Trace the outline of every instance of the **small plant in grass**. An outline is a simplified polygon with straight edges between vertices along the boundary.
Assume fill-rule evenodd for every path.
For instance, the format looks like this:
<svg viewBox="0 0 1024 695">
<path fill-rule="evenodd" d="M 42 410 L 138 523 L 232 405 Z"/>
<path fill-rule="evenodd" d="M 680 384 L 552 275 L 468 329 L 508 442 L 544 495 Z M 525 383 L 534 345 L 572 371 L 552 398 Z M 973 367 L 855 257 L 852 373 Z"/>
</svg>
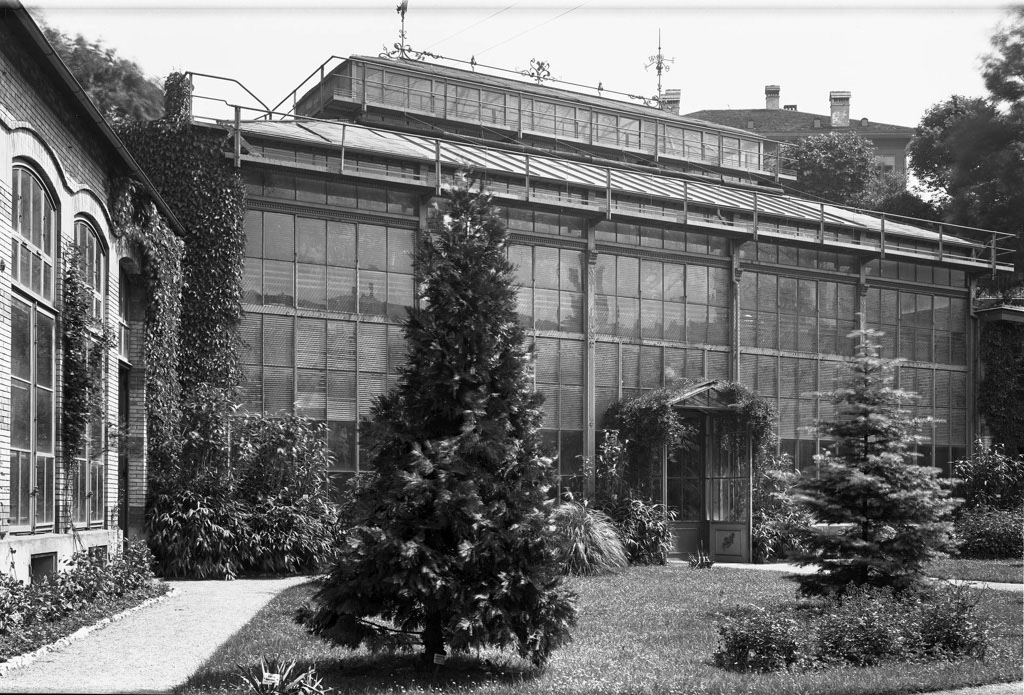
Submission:
<svg viewBox="0 0 1024 695">
<path fill-rule="evenodd" d="M 702 544 L 699 544 L 696 554 L 692 553 L 688 554 L 688 561 L 691 569 L 709 569 L 714 566 L 715 562 L 710 557 L 704 550 Z"/>
<path fill-rule="evenodd" d="M 957 551 L 961 557 L 983 559 L 1018 559 L 1024 557 L 1024 510 L 1014 510 L 980 507 L 962 511 L 954 522 L 958 546 Z"/>
<path fill-rule="evenodd" d="M 557 541 L 558 557 L 566 574 L 581 576 L 613 573 L 628 567 L 628 560 L 614 523 L 605 513 L 574 501 L 568 501 L 557 506 L 552 515 Z"/>
<path fill-rule="evenodd" d="M 1004 445 L 998 444 L 988 448 L 979 440 L 975 445 L 975 455 L 954 463 L 954 471 L 956 482 L 953 495 L 963 500 L 961 510 L 983 507 L 996 509 L 1017 510 L 1024 508 L 1024 453 L 1014 457 L 1006 455 Z"/>
<path fill-rule="evenodd" d="M 263 695 L 291 694 L 300 695 L 321 695 L 333 689 L 324 687 L 322 679 L 318 678 L 314 667 L 296 673 L 296 660 L 286 660 L 280 657 L 268 657 L 262 654 L 259 667 L 247 668 L 241 665 L 236 666 L 243 684 L 247 686 L 248 690 Z"/>
<path fill-rule="evenodd" d="M 818 573 L 800 577 L 801 590 L 806 594 L 844 592 L 851 585 L 890 586 L 902 592 L 918 585 L 927 562 L 950 547 L 952 526 L 944 520 L 954 505 L 937 479 L 938 469 L 916 465 L 911 449 L 919 440 L 916 431 L 922 420 L 910 417 L 906 408 L 917 396 L 892 387 L 896 362 L 879 358 L 875 331 L 859 331 L 861 339 L 859 354 L 848 362 L 850 373 L 844 386 L 830 395 L 837 408 L 837 419 L 818 423 L 821 437 L 835 442 L 830 452 L 817 457 L 820 476 L 801 478 L 791 490 L 798 505 L 823 525 L 846 525 L 846 530 L 812 527 L 803 534 L 806 550 L 794 558 L 802 565 L 818 565 Z"/>
<path fill-rule="evenodd" d="M 786 494 L 789 489 L 799 478 L 799 472 L 795 471 L 791 457 L 785 454 L 779 457 L 768 455 L 755 462 L 752 496 L 752 549 L 754 562 L 763 563 L 783 560 L 789 552 L 802 550 L 801 535 L 812 523 L 810 516 L 796 504 L 793 498 Z"/>
</svg>

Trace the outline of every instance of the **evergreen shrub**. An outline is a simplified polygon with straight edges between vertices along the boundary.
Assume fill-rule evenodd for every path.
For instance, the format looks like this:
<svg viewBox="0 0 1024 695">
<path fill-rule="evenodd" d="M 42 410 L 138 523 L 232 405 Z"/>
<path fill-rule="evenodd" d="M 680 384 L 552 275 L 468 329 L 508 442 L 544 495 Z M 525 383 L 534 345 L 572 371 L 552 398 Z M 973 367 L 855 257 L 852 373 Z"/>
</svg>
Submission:
<svg viewBox="0 0 1024 695">
<path fill-rule="evenodd" d="M 958 461 L 954 464 L 954 474 L 957 481 L 954 490 L 954 496 L 963 500 L 961 509 L 988 508 L 1010 510 L 1019 510 L 1024 508 L 1024 454 L 1012 457 L 1007 455 L 1002 444 L 986 448 L 980 440 L 976 445 L 976 454 L 966 459 Z"/>
</svg>

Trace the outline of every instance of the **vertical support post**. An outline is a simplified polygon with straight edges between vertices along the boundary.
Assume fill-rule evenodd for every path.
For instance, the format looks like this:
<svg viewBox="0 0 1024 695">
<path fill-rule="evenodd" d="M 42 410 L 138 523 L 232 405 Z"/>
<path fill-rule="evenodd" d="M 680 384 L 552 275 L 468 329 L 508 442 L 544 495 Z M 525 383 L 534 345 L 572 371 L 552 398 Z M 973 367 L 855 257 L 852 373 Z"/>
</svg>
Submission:
<svg viewBox="0 0 1024 695">
<path fill-rule="evenodd" d="M 880 258 L 884 259 L 885 257 L 886 246 L 885 235 L 885 214 L 883 213 L 881 217 L 880 236 Z"/>
<path fill-rule="evenodd" d="M 525 197 L 526 201 L 530 201 L 531 197 L 531 178 L 530 155 L 526 153 L 525 158 Z"/>
<path fill-rule="evenodd" d="M 723 141 L 722 134 L 720 131 L 717 133 L 718 147 L 718 159 L 717 163 L 720 168 L 723 162 Z"/>
<path fill-rule="evenodd" d="M 943 260 L 943 240 L 944 242 L 943 233 L 943 226 L 940 222 L 938 226 L 939 230 L 938 249 L 939 257 L 939 261 Z"/>
<path fill-rule="evenodd" d="M 596 231 L 594 222 L 589 222 L 585 230 L 587 246 L 586 255 L 586 274 L 584 286 L 584 298 L 586 310 L 584 316 L 584 329 L 586 337 L 585 352 L 585 419 L 586 429 L 582 452 L 590 461 L 594 461 L 596 456 L 596 394 L 595 390 L 596 376 L 596 266 L 598 255 L 596 244 Z M 595 484 L 595 472 L 592 466 L 587 483 L 589 490 L 593 491 Z"/>
<path fill-rule="evenodd" d="M 966 405 L 968 414 L 967 421 L 967 435 L 965 444 L 969 453 L 972 453 L 972 447 L 980 432 L 979 414 L 977 408 L 977 390 L 976 386 L 981 376 L 979 359 L 981 326 L 975 312 L 974 299 L 977 293 L 977 279 L 972 276 L 969 280 L 967 328 L 966 354 L 968 369 L 968 375 L 966 387 L 966 404 L 959 404 Z"/>
<path fill-rule="evenodd" d="M 756 243 L 758 236 L 758 192 L 754 190 L 753 195 L 753 238 Z"/>
<path fill-rule="evenodd" d="M 341 146 L 341 155 L 340 172 L 344 173 L 345 168 L 346 142 L 347 125 L 343 123 L 342 125 Z"/>
<path fill-rule="evenodd" d="M 822 243 L 824 239 L 825 223 L 824 203 L 820 203 L 820 216 L 819 220 L 818 241 Z"/>
<path fill-rule="evenodd" d="M 606 168 L 606 219 L 611 219 L 612 211 L 612 193 L 611 172 L 611 168 Z"/>
<path fill-rule="evenodd" d="M 993 233 L 991 239 L 991 266 L 993 280 L 995 278 L 997 270 L 997 237 L 995 233 Z"/>
<path fill-rule="evenodd" d="M 683 221 L 684 225 L 688 225 L 688 187 L 687 182 L 684 178 L 683 183 Z"/>
<path fill-rule="evenodd" d="M 235 105 L 234 110 L 234 125 L 233 152 L 234 166 L 236 169 L 240 167 L 241 145 L 240 122 L 241 107 Z"/>
<path fill-rule="evenodd" d="M 730 244 L 731 277 L 730 290 L 730 350 L 729 377 L 731 381 L 739 382 L 740 377 L 740 286 L 742 271 L 740 264 L 740 248 L 743 242 L 734 239 Z"/>
<path fill-rule="evenodd" d="M 440 196 L 441 190 L 442 173 L 441 158 L 441 145 L 440 140 L 435 140 L 435 194 Z"/>
</svg>

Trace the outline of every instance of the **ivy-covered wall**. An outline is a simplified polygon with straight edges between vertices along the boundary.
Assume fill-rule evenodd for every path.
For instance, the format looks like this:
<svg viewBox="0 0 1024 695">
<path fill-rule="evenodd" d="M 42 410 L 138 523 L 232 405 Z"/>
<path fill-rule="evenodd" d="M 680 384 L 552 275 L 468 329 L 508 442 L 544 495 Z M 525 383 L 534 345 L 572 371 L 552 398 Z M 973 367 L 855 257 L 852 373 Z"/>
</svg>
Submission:
<svg viewBox="0 0 1024 695">
<path fill-rule="evenodd" d="M 194 127 L 188 113 L 190 83 L 184 74 L 174 73 L 165 80 L 165 117 L 154 121 L 129 123 L 121 128 L 119 134 L 184 228 L 177 285 L 180 295 L 176 355 L 166 355 L 162 369 L 175 371 L 159 377 L 167 398 L 175 401 L 176 410 L 168 403 L 159 408 L 168 425 L 173 420 L 177 435 L 173 443 L 164 439 L 156 443 L 163 448 L 155 453 L 150 441 L 151 463 L 158 478 L 172 466 L 179 471 L 221 464 L 226 454 L 226 423 L 240 377 L 238 357 L 238 328 L 241 318 L 241 287 L 245 241 L 244 232 L 245 190 L 241 177 L 224 155 L 224 132 Z M 174 292 L 169 278 L 165 278 L 167 292 Z"/>
<path fill-rule="evenodd" d="M 1012 456 L 1024 451 L 1024 324 L 996 321 L 982 323 L 980 353 L 984 375 L 979 385 L 978 408 L 992 432 L 994 440 L 1005 445 L 1007 453 Z"/>
<path fill-rule="evenodd" d="M 166 113 L 164 118 L 149 122 L 128 124 L 119 134 L 184 227 L 184 256 L 182 260 L 181 337 L 178 358 L 178 372 L 182 389 L 186 392 L 203 384 L 231 390 L 238 384 L 237 328 L 241 318 L 241 286 L 245 240 L 243 229 L 245 202 L 244 186 L 239 174 L 224 156 L 224 132 L 195 128 L 187 115 L 189 83 L 186 75 L 174 73 L 165 81 Z"/>
</svg>

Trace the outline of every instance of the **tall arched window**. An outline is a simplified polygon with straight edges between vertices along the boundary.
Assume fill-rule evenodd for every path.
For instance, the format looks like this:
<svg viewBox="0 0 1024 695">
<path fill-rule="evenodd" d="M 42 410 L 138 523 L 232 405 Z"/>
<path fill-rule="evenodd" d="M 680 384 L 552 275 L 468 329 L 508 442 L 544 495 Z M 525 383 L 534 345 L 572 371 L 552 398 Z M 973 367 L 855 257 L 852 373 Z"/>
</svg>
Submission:
<svg viewBox="0 0 1024 695">
<path fill-rule="evenodd" d="M 77 457 L 78 466 L 68 483 L 71 487 L 71 518 L 74 523 L 86 526 L 102 522 L 105 509 L 106 492 L 105 417 L 97 416 L 87 427 L 86 437 Z M 91 224 L 81 219 L 75 221 L 75 240 L 80 256 L 80 268 L 83 279 L 92 291 L 91 314 L 98 323 L 104 320 L 106 265 L 106 252 L 97 232 Z M 106 374 L 95 375 L 98 388 L 106 388 Z"/>
<path fill-rule="evenodd" d="M 55 348 L 55 312 L 53 306 L 53 262 L 57 215 L 56 206 L 40 180 L 27 167 L 14 167 L 11 224 L 15 234 L 12 240 L 11 372 L 10 514 L 12 531 L 45 530 L 53 525 L 55 513 Z"/>
</svg>

